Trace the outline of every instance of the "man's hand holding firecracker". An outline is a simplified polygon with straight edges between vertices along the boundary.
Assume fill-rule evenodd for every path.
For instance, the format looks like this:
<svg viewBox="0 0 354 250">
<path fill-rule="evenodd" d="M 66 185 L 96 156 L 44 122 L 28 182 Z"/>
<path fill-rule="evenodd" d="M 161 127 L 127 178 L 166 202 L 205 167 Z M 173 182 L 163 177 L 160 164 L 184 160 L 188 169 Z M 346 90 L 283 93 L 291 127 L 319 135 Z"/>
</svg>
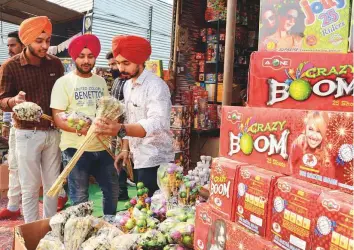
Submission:
<svg viewBox="0 0 354 250">
<path fill-rule="evenodd" d="M 26 102 L 26 93 L 22 91 L 20 91 L 16 96 L 10 99 L 9 98 L 9 103 L 8 103 L 11 108 L 12 108 L 18 104 L 25 102 Z"/>
<path fill-rule="evenodd" d="M 95 133 L 100 134 L 108 136 L 119 136 L 120 131 L 124 128 L 124 132 L 125 136 L 143 138 L 146 136 L 146 132 L 143 127 L 139 124 L 138 123 L 134 124 L 121 124 L 116 121 L 113 121 L 109 119 L 105 118 L 99 118 L 94 121 L 95 127 Z"/>
</svg>

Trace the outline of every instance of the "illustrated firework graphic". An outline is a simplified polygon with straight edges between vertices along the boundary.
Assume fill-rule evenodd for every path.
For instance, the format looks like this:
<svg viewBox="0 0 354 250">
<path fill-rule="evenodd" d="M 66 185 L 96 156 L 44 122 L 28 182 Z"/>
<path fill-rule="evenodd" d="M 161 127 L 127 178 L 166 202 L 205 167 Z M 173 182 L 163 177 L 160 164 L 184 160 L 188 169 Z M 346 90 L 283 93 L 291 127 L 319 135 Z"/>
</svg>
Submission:
<svg viewBox="0 0 354 250">
<path fill-rule="evenodd" d="M 253 151 L 253 139 L 249 132 L 248 134 L 248 129 L 255 123 L 255 119 L 251 117 L 248 117 L 244 123 L 242 122 L 236 125 L 238 127 L 239 133 L 237 136 L 240 140 L 240 148 L 242 152 L 246 155 L 250 155 Z"/>
<path fill-rule="evenodd" d="M 353 162 L 354 156 L 353 133 L 353 115 L 350 113 L 329 113 L 330 120 L 327 129 L 327 137 L 331 137 L 331 143 L 328 144 L 327 147 L 330 154 L 335 156 L 336 166 L 344 168 L 344 182 L 349 185 L 353 185 Z"/>
<path fill-rule="evenodd" d="M 314 66 L 313 64 L 309 62 L 303 62 L 295 69 L 293 68 L 285 69 L 285 71 L 287 78 L 285 82 L 289 87 L 289 94 L 294 100 L 299 101 L 304 101 L 308 99 L 311 95 L 312 91 L 312 88 L 309 82 L 306 78 L 305 76 L 307 71 L 315 67 Z"/>
</svg>

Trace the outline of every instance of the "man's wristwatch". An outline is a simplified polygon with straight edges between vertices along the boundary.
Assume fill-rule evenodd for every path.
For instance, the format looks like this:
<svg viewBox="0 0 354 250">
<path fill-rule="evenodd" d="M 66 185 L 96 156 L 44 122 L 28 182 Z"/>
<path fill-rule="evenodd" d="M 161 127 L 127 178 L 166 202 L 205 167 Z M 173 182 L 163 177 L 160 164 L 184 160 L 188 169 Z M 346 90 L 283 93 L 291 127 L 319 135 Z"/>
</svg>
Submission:
<svg viewBox="0 0 354 250">
<path fill-rule="evenodd" d="M 126 137 L 127 133 L 126 132 L 125 126 L 122 124 L 121 123 L 121 127 L 119 131 L 118 132 L 117 136 L 121 138 L 122 138 Z"/>
</svg>

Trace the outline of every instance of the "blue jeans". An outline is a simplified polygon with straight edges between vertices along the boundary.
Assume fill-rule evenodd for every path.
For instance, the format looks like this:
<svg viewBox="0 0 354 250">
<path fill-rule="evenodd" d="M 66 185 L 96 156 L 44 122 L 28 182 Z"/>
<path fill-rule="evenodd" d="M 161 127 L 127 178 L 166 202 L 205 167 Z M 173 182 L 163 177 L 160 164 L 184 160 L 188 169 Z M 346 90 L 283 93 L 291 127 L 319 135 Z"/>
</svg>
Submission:
<svg viewBox="0 0 354 250">
<path fill-rule="evenodd" d="M 88 191 L 89 187 L 89 176 L 93 175 L 101 188 L 103 195 L 103 211 L 105 215 L 114 215 L 116 214 L 119 191 L 118 173 L 114 167 L 114 162 L 111 156 L 105 151 L 101 151 L 97 152 L 84 152 L 74 168 L 69 175 L 68 180 L 69 196 L 74 206 L 75 205 L 88 201 L 89 195 Z M 68 148 L 62 152 L 63 165 L 66 166 L 76 152 L 76 149 Z"/>
</svg>

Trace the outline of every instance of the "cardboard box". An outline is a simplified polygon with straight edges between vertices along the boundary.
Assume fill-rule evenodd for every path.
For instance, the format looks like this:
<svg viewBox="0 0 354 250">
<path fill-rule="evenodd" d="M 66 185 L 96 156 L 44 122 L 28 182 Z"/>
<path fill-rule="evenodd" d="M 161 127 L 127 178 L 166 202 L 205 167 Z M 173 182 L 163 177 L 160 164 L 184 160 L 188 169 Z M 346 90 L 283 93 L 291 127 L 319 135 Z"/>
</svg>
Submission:
<svg viewBox="0 0 354 250">
<path fill-rule="evenodd" d="M 271 240 L 282 248 L 284 249 L 305 250 L 311 250 L 311 239 L 313 231 L 316 212 L 316 206 L 317 200 L 323 191 L 327 191 L 327 189 L 322 187 L 299 180 L 292 177 L 283 177 L 278 179 L 274 189 L 274 194 L 272 202 L 273 208 L 270 222 L 272 226 L 271 231 Z"/>
<path fill-rule="evenodd" d="M 213 212 L 209 205 L 206 203 L 202 203 L 196 207 L 196 221 L 194 237 L 194 250 L 212 250 L 216 249 L 233 250 L 237 249 L 248 250 L 262 250 L 279 249 L 274 244 L 244 229 L 235 223 L 232 222 Z"/>
<path fill-rule="evenodd" d="M 187 129 L 171 129 L 172 134 L 173 138 L 173 150 L 176 152 L 182 151 L 190 148 L 190 136 L 191 138 L 190 128 L 185 128 Z"/>
<path fill-rule="evenodd" d="M 183 105 L 175 105 L 177 106 L 172 106 L 171 111 L 170 120 L 170 124 L 171 128 L 175 128 L 179 129 L 183 128 L 187 128 L 191 126 L 192 108 L 191 106 Z"/>
<path fill-rule="evenodd" d="M 9 172 L 8 165 L 6 164 L 1 164 L 0 167 L 0 190 L 7 190 L 9 187 Z"/>
<path fill-rule="evenodd" d="M 234 218 L 236 206 L 237 194 L 237 172 L 239 167 L 249 164 L 238 162 L 224 158 L 215 158 L 211 166 L 210 183 L 210 195 L 208 201 L 209 204 L 214 211 L 222 215 L 225 219 L 231 220 Z"/>
<path fill-rule="evenodd" d="M 237 209 L 235 215 L 235 222 L 246 228 L 254 233 L 263 237 L 269 236 L 271 227 L 269 222 L 269 218 L 271 214 L 273 193 L 275 183 L 279 177 L 283 176 L 283 175 L 252 166 L 244 166 L 239 169 L 237 181 L 237 204 L 236 202 Z"/>
<path fill-rule="evenodd" d="M 251 55 L 251 64 L 249 77 L 248 100 L 247 102 L 250 107 L 263 107 L 312 110 L 323 110 L 336 111 L 353 112 L 353 92 L 354 88 L 353 75 L 353 54 L 331 54 L 309 53 L 287 53 L 265 52 L 256 52 Z"/>
<path fill-rule="evenodd" d="M 350 18 L 350 0 L 331 1 L 319 0 L 307 0 L 287 2 L 283 0 L 262 0 L 260 4 L 261 12 L 260 16 L 259 43 L 258 50 L 289 52 L 298 52 L 302 51 L 311 52 L 325 52 L 346 53 L 348 49 L 348 42 Z"/>
<path fill-rule="evenodd" d="M 188 148 L 187 150 L 179 151 L 181 152 L 176 152 L 175 155 L 174 163 L 179 166 L 182 166 L 185 173 L 187 173 L 189 169 L 191 159 L 190 156 L 190 152 Z"/>
<path fill-rule="evenodd" d="M 353 196 L 348 194 L 342 193 L 339 191 L 331 191 L 322 193 L 317 202 L 316 209 L 316 215 L 314 223 L 315 227 L 314 233 L 312 236 L 312 249 L 343 249 L 354 250 L 354 236 L 353 232 L 354 224 L 354 217 Z"/>
<path fill-rule="evenodd" d="M 347 192 L 352 192 L 354 188 L 352 175 L 353 169 L 353 113 L 337 112 L 295 110 L 239 107 L 224 107 L 223 108 L 220 142 L 220 156 L 243 162 L 247 162 L 272 171 L 289 175 L 293 174 L 298 178 L 334 189 L 341 189 Z"/>
<path fill-rule="evenodd" d="M 50 230 L 49 219 L 45 219 L 37 221 L 31 223 L 25 224 L 15 227 L 14 234 L 13 250 L 35 250 L 37 247 L 40 241 Z"/>
</svg>

